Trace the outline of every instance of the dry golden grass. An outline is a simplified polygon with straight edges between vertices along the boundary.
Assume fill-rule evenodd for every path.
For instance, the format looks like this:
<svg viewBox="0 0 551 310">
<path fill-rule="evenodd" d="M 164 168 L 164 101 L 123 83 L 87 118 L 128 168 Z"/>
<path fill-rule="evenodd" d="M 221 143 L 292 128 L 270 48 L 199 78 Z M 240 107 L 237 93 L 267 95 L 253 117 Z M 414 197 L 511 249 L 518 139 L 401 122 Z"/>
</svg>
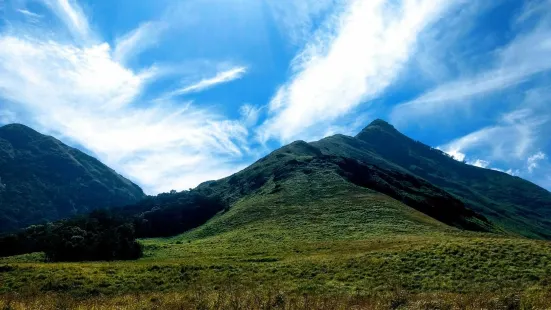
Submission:
<svg viewBox="0 0 551 310">
<path fill-rule="evenodd" d="M 551 309 L 551 244 L 547 241 L 530 240 L 513 236 L 466 232 L 446 226 L 388 197 L 344 183 L 333 182 L 325 187 L 315 188 L 309 183 L 309 179 L 298 177 L 275 194 L 251 196 L 236 203 L 229 211 L 219 215 L 199 228 L 174 238 L 141 240 L 145 247 L 145 257 L 137 261 L 121 262 L 44 263 L 39 254 L 0 259 L 0 309 L 301 309 Z M 314 196 L 321 192 L 328 195 L 321 198 Z"/>
<path fill-rule="evenodd" d="M 218 290 L 209 290 L 199 286 L 187 292 L 165 293 L 131 294 L 116 296 L 97 296 L 92 298 L 80 299 L 60 294 L 46 294 L 31 296 L 8 294 L 0 296 L 0 309 L 9 310 L 37 309 L 44 310 L 85 309 L 102 310 L 119 309 L 164 309 L 168 310 L 199 309 L 245 309 L 249 310 L 272 309 L 317 309 L 321 310 L 338 309 L 477 309 L 551 309 L 551 292 L 545 293 L 541 292 L 521 295 L 503 293 L 499 294 L 482 293 L 474 294 L 466 294 L 434 293 L 412 294 L 400 290 L 369 296 L 358 295 L 354 296 L 346 295 L 325 296 L 317 295 L 297 295 L 287 294 L 276 288 L 272 290 L 260 291 L 253 288 L 235 287 L 230 285 Z"/>
</svg>

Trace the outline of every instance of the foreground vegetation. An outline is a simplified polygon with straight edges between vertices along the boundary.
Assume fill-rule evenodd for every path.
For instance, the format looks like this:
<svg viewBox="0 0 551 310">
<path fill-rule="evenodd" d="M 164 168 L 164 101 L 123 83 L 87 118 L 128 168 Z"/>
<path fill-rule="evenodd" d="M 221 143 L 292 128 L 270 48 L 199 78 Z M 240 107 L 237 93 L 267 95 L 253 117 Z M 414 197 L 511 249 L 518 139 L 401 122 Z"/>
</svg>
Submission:
<svg viewBox="0 0 551 310">
<path fill-rule="evenodd" d="M 548 242 L 503 235 L 462 231 L 443 224 L 384 195 L 339 180 L 335 174 L 307 175 L 298 172 L 279 184 L 277 192 L 271 181 L 259 192 L 237 202 L 229 211 L 221 213 L 201 227 L 174 238 L 143 239 L 144 258 L 129 262 L 43 263 L 41 253 L 0 259 L 1 299 L 11 307 L 50 309 L 116 309 L 152 308 L 165 309 L 383 309 L 393 308 L 416 309 L 522 309 L 543 309 L 547 306 L 551 284 L 551 247 Z M 318 199 L 312 198 L 319 192 L 329 193 Z"/>
<path fill-rule="evenodd" d="M 481 235 L 443 234 L 430 237 L 405 235 L 392 238 L 374 235 L 370 241 L 302 241 L 272 245 L 268 243 L 233 246 L 225 241 L 235 237 L 230 235 L 195 239 L 191 236 L 169 240 L 143 240 L 146 258 L 133 262 L 41 263 L 41 255 L 35 254 L 4 259 L 0 264 L 1 291 L 0 304 L 6 309 L 134 309 L 346 309 L 354 307 L 360 309 L 547 309 L 551 295 L 551 248 L 546 242 Z"/>
<path fill-rule="evenodd" d="M 36 252 L 45 252 L 45 259 L 50 262 L 57 261 L 96 261 L 129 260 L 136 259 L 142 256 L 142 250 L 136 238 L 146 238 L 176 235 L 202 224 L 226 206 L 217 199 L 208 197 L 194 191 L 184 191 L 179 193 L 174 192 L 161 194 L 154 197 L 149 197 L 135 204 L 122 207 L 104 210 L 96 210 L 88 214 L 69 219 L 43 225 L 34 225 L 17 233 L 0 236 L 0 257 L 11 256 Z"/>
<path fill-rule="evenodd" d="M 401 169 L 385 170 L 338 156 L 321 155 L 319 150 L 303 142 L 297 142 L 275 152 L 235 175 L 215 182 L 207 182 L 191 192 L 165 194 L 119 210 L 125 219 L 127 211 L 144 255 L 136 261 L 46 263 L 44 252 L 0 258 L 0 305 L 6 309 L 152 309 L 484 309 L 547 309 L 551 304 L 551 244 L 547 241 L 527 239 L 511 233 L 469 209 L 456 197 L 418 178 L 407 175 Z M 167 237 L 171 235 L 194 227 L 180 235 Z"/>
<path fill-rule="evenodd" d="M 286 294 L 274 287 L 267 289 L 260 289 L 230 286 L 212 290 L 197 286 L 194 291 L 170 293 L 131 294 L 116 296 L 98 296 L 86 299 L 81 299 L 66 295 L 57 294 L 35 295 L 4 295 L 0 300 L 0 309 L 54 309 L 58 310 L 69 309 L 91 309 L 95 310 L 106 309 L 164 309 L 168 310 L 197 309 L 314 309 L 320 310 L 339 309 L 458 309 L 470 310 L 487 309 L 548 309 L 551 294 L 538 292 L 524 294 L 520 295 L 503 293 L 499 295 L 486 293 L 460 294 L 438 293 L 411 294 L 404 291 L 397 291 L 367 295 L 336 295 L 332 296 L 303 294 Z"/>
</svg>

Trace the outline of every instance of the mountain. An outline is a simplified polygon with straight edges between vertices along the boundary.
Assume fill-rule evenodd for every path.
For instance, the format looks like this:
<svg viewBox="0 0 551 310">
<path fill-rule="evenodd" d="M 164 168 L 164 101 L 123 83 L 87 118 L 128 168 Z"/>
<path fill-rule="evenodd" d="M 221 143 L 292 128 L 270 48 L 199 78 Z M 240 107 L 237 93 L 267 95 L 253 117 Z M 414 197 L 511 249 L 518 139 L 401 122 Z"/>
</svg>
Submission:
<svg viewBox="0 0 551 310">
<path fill-rule="evenodd" d="M 221 180 L 205 182 L 193 190 L 178 193 L 174 192 L 146 198 L 136 203 L 110 210 L 107 217 L 113 217 L 118 224 L 131 225 L 137 238 L 169 237 L 194 229 L 191 233 L 195 239 L 229 235 L 233 238 L 251 238 L 249 229 L 253 229 L 262 240 L 264 234 L 285 231 L 294 238 L 305 237 L 318 240 L 329 240 L 352 237 L 361 240 L 372 235 L 402 235 L 437 234 L 461 231 L 488 232 L 504 235 L 522 235 L 538 238 L 550 238 L 545 229 L 546 221 L 533 217 L 549 218 L 551 194 L 530 182 L 495 171 L 471 166 L 457 161 L 440 151 L 408 138 L 384 121 L 376 120 L 354 137 L 336 135 L 311 143 L 296 141 L 273 152 L 241 171 Z M 26 230 L 16 237 L 0 241 L 16 251 L 3 251 L 0 256 L 24 253 L 48 246 L 34 241 L 48 235 L 51 229 L 44 226 Z M 71 231 L 73 226 L 86 230 L 89 222 L 95 224 L 97 215 L 91 214 L 88 220 L 59 222 L 52 226 L 61 231 Z M 59 147 L 62 143 L 46 136 L 45 139 Z M 52 148 L 42 143 L 38 148 L 43 152 Z M 102 173 L 104 188 L 112 189 Z M 113 206 L 112 201 L 95 206 Z M 43 201 L 50 197 L 51 193 L 43 193 Z M 56 167 L 55 161 L 41 164 Z M 73 149 L 68 149 L 76 154 L 90 158 Z M 68 188 L 68 196 L 75 189 Z M 20 137 L 16 141 L 26 141 Z"/>
<path fill-rule="evenodd" d="M 7 232 L 30 225 L 59 219 L 90 211 L 99 207 L 120 206 L 138 201 L 145 196 L 140 188 L 94 158 L 66 145 L 52 137 L 43 135 L 28 127 L 18 124 L 13 124 L 0 127 L 0 233 Z"/>
<path fill-rule="evenodd" d="M 296 187 L 296 191 L 306 190 L 310 201 L 320 201 L 338 194 L 333 189 L 339 184 L 365 188 L 396 200 L 404 210 L 412 208 L 445 224 L 463 229 L 478 231 L 488 231 L 518 235 L 541 239 L 551 239 L 551 193 L 535 184 L 502 172 L 472 166 L 456 160 L 441 151 L 407 137 L 383 120 L 375 120 L 354 137 L 342 135 L 336 135 L 314 142 L 297 141 L 273 152 L 242 171 L 222 180 L 206 182 L 196 189 L 210 195 L 219 195 L 229 206 L 251 196 L 257 197 L 273 195 L 286 186 Z M 290 196 L 280 204 L 294 204 L 296 196 Z M 310 188 L 298 189 L 299 184 Z"/>
<path fill-rule="evenodd" d="M 551 193 L 544 189 L 526 180 L 501 172 L 472 166 L 453 159 L 441 151 L 414 140 L 402 134 L 391 125 L 381 120 L 376 120 L 354 137 L 349 137 L 341 135 L 332 136 L 310 144 L 316 147 L 324 154 L 337 155 L 355 159 L 365 163 L 376 165 L 384 169 L 396 170 L 419 177 L 444 190 L 460 200 L 469 208 L 486 217 L 506 230 L 530 237 L 551 239 Z"/>
<path fill-rule="evenodd" d="M 197 289 L 211 289 L 205 296 L 215 296 L 217 302 L 220 291 L 235 300 L 245 295 L 257 299 L 259 289 L 288 300 L 297 297 L 306 302 L 306 296 L 350 296 L 354 299 L 375 294 L 393 297 L 385 303 L 366 303 L 364 308 L 399 309 L 449 309 L 453 308 L 518 309 L 525 304 L 544 309 L 549 299 L 551 252 L 550 242 L 521 237 L 519 233 L 538 231 L 528 218 L 517 220 L 520 226 L 509 225 L 505 219 L 473 204 L 473 197 L 436 184 L 419 173 L 429 168 L 427 161 L 442 175 L 473 190 L 488 185 L 472 176 L 469 170 L 478 169 L 453 160 L 443 153 L 403 136 L 387 123 L 375 121 L 356 137 L 337 135 L 311 143 L 297 141 L 274 151 L 241 171 L 221 180 L 205 182 L 191 191 L 165 193 L 144 199 L 134 204 L 46 225 L 37 225 L 0 239 L 0 260 L 0 274 L 6 281 L 4 292 L 17 293 L 30 291 L 49 296 L 60 292 L 85 299 L 91 296 L 117 296 L 117 306 L 123 299 L 135 305 L 137 294 L 152 293 L 145 299 L 145 308 L 160 305 L 151 298 L 165 293 L 174 301 L 173 292 L 188 292 L 197 298 Z M 526 199 L 540 192 L 538 187 L 517 178 L 482 169 L 483 173 L 497 174 L 505 192 L 529 184 Z M 494 195 L 492 190 L 479 193 L 495 201 L 495 212 L 509 208 L 514 197 Z M 140 255 L 138 262 L 59 264 L 51 261 L 134 260 Z M 458 301 L 451 304 L 430 303 L 456 295 Z M 207 302 L 182 308 L 204 308 Z M 231 287 L 237 290 L 237 294 L 225 292 Z M 334 308 L 320 305 L 303 308 Z M 425 302 L 420 303 L 415 294 L 420 294 Z M 276 304 L 272 301 L 262 304 L 271 307 Z M 543 302 L 534 305 L 534 297 Z M 546 235 L 531 234 L 542 239 Z"/>
<path fill-rule="evenodd" d="M 297 141 L 270 154 L 242 171 L 222 180 L 206 182 L 196 189 L 203 194 L 220 197 L 225 200 L 227 205 L 231 205 L 240 200 L 252 195 L 259 196 L 269 196 L 277 193 L 287 186 L 299 191 L 308 191 L 298 196 L 292 195 L 281 201 L 281 204 L 299 204 L 304 203 L 303 197 L 309 197 L 309 201 L 319 201 L 330 197 L 341 196 L 340 189 L 352 190 L 364 192 L 366 188 L 373 193 L 395 199 L 395 203 L 404 214 L 410 214 L 412 208 L 443 223 L 459 228 L 478 231 L 492 231 L 496 229 L 485 217 L 470 210 L 458 199 L 441 189 L 420 178 L 399 169 L 386 169 L 348 157 L 338 155 L 324 154 L 321 149 L 303 141 Z"/>
<path fill-rule="evenodd" d="M 151 238 L 175 236 L 195 228 L 193 235 L 203 237 L 224 236 L 228 234 L 234 238 L 251 238 L 251 233 L 246 229 L 254 228 L 254 238 L 260 240 L 267 234 L 285 231 L 287 236 L 294 238 L 304 237 L 317 240 L 347 239 L 351 238 L 361 240 L 373 235 L 411 235 L 441 233 L 465 230 L 481 232 L 500 232 L 499 228 L 483 216 L 467 208 L 462 201 L 438 187 L 398 167 L 371 164 L 349 157 L 324 152 L 318 147 L 303 141 L 297 141 L 275 151 L 243 170 L 222 180 L 206 182 L 191 191 L 165 193 L 154 197 L 148 197 L 134 204 L 111 209 L 105 214 L 94 212 L 84 218 L 62 221 L 48 225 L 31 227 L 15 235 L 0 238 L 0 257 L 39 251 L 45 251 L 50 259 L 77 260 L 95 259 L 99 253 L 107 253 L 100 257 L 115 259 L 136 258 L 126 253 L 134 253 L 132 238 Z M 122 249 L 118 247 L 121 243 L 96 243 L 107 236 L 117 236 L 119 231 L 134 231 L 134 236 L 126 232 L 119 237 L 129 246 Z M 73 239 L 77 233 L 82 237 L 78 247 Z M 115 224 L 98 227 L 97 222 Z M 92 244 L 97 244 L 93 250 L 87 249 Z M 132 226 L 131 230 L 118 228 Z M 60 244 L 52 249 L 52 244 Z"/>
</svg>

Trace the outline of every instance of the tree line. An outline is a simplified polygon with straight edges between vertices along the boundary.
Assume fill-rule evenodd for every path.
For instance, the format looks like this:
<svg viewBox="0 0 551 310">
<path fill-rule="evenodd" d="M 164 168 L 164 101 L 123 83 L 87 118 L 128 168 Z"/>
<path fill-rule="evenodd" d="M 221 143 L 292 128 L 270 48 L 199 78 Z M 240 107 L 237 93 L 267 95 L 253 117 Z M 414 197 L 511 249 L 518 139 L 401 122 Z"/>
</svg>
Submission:
<svg viewBox="0 0 551 310">
<path fill-rule="evenodd" d="M 156 196 L 150 196 L 135 204 L 123 207 L 97 210 L 88 214 L 69 219 L 41 225 L 34 225 L 18 232 L 0 237 L 0 256 L 4 257 L 35 252 L 44 252 L 47 261 L 71 261 L 124 260 L 137 259 L 143 255 L 142 248 L 136 238 L 164 237 L 176 235 L 198 226 L 204 223 L 218 212 L 225 209 L 225 205 L 220 199 L 202 194 L 196 191 L 189 191 L 164 193 Z"/>
</svg>

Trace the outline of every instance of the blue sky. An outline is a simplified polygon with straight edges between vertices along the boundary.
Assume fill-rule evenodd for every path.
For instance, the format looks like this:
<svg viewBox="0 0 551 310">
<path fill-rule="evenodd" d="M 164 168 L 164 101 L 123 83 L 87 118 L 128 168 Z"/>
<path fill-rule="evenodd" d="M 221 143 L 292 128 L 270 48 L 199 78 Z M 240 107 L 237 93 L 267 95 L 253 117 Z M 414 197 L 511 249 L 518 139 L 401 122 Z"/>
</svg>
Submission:
<svg viewBox="0 0 551 310">
<path fill-rule="evenodd" d="M 551 1 L 547 0 L 385 0 L 181 0 L 0 0 L 0 124 L 19 122 L 56 137 L 95 156 L 142 186 L 148 193 L 191 188 L 203 181 L 224 177 L 243 168 L 275 148 L 298 139 L 312 141 L 334 133 L 354 135 L 375 118 L 384 118 L 410 137 L 443 150 L 473 165 L 495 169 L 531 180 L 551 190 Z"/>
</svg>

